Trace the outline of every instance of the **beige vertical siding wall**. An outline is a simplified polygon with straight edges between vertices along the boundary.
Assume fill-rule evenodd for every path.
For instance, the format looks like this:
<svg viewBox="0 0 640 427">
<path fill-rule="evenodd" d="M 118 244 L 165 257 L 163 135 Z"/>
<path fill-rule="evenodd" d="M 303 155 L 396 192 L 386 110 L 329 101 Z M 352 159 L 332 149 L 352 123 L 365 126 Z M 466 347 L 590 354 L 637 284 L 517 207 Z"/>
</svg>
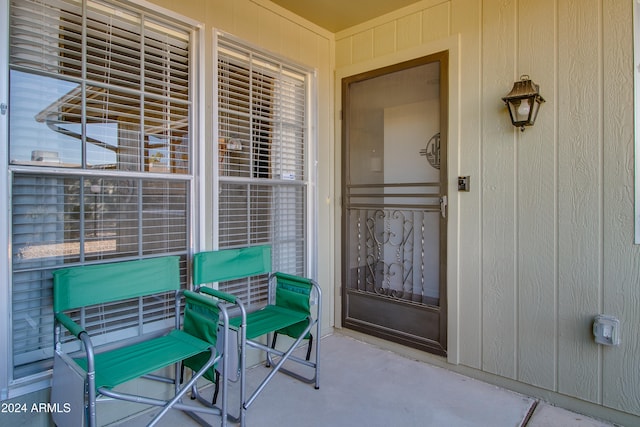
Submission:
<svg viewBox="0 0 640 427">
<path fill-rule="evenodd" d="M 457 253 L 451 260 L 458 280 L 450 285 L 455 328 L 450 328 L 450 347 L 460 365 L 540 389 L 561 400 L 564 396 L 640 416 L 640 247 L 633 244 L 633 117 L 632 0 L 425 0 L 411 6 L 336 34 L 336 70 L 339 78 L 353 69 L 373 68 L 385 59 L 459 34 L 458 98 L 450 101 L 456 105 L 458 125 L 449 139 L 457 158 L 449 158 L 452 175 L 471 175 L 471 193 L 450 194 L 458 206 Z M 545 100 L 536 125 L 523 133 L 513 128 L 501 100 L 521 74 L 528 74 L 540 87 Z M 616 348 L 597 346 L 591 336 L 592 317 L 603 312 L 621 318 L 623 344 Z"/>
</svg>

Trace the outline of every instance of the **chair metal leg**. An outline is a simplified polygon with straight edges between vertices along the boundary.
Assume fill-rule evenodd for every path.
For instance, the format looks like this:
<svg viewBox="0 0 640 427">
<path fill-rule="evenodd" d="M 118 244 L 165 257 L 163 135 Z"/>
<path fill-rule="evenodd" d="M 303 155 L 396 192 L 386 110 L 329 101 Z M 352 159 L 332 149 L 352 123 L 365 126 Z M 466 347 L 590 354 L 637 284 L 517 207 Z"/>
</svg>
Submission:
<svg viewBox="0 0 640 427">
<path fill-rule="evenodd" d="M 215 348 L 210 349 L 211 354 L 210 358 L 198 372 L 194 373 L 192 377 L 182 389 L 177 388 L 177 394 L 165 404 L 160 412 L 156 415 L 148 426 L 155 426 L 164 415 L 172 408 L 180 409 L 184 410 L 184 405 L 180 404 L 183 395 L 191 389 L 202 375 L 219 360 Z M 223 406 L 220 411 L 222 422 L 222 426 L 225 427 L 227 420 L 227 413 L 226 402 L 223 402 Z M 191 410 L 196 411 L 207 412 L 209 411 L 193 408 Z"/>
<path fill-rule="evenodd" d="M 307 350 L 306 359 L 308 362 L 310 359 L 313 342 L 313 335 L 311 334 L 309 334 L 309 341 Z"/>
<path fill-rule="evenodd" d="M 309 361 L 310 359 L 312 349 L 313 341 L 313 334 L 309 334 L 309 339 L 306 357 L 306 360 Z M 277 337 L 277 332 L 274 332 L 273 338 L 271 346 L 272 349 L 275 349 L 276 345 Z M 270 368 L 270 360 L 268 357 L 267 360 L 266 366 Z"/>
<path fill-rule="evenodd" d="M 277 340 L 278 333 L 277 332 L 273 332 L 273 337 L 271 345 L 272 350 L 273 349 L 275 349 Z M 269 354 L 267 354 L 266 362 L 265 363 L 265 367 L 270 368 L 271 366 L 271 359 L 269 356 Z"/>
<path fill-rule="evenodd" d="M 257 342 L 252 342 L 248 341 L 247 344 L 253 347 L 267 352 L 267 359 L 272 352 L 281 358 L 279 360 L 249 398 L 243 404 L 243 409 L 248 409 L 250 406 L 277 372 L 285 373 L 304 382 L 315 383 L 315 388 L 319 389 L 318 374 L 318 360 L 314 363 L 302 360 L 292 355 L 303 339 L 318 322 L 310 322 L 306 329 L 294 342 L 285 353 L 271 348 L 267 345 L 263 345 Z M 315 368 L 316 373 L 313 378 L 308 379 L 283 368 L 283 365 L 289 360 L 294 360 L 308 365 Z M 317 357 L 319 357 L 319 353 L 317 350 Z M 315 349 L 318 349 L 317 344 Z"/>
<path fill-rule="evenodd" d="M 217 401 L 217 399 L 219 392 L 220 374 L 216 369 L 215 374 L 215 386 L 213 395 L 212 400 L 212 405 L 215 405 Z"/>
</svg>

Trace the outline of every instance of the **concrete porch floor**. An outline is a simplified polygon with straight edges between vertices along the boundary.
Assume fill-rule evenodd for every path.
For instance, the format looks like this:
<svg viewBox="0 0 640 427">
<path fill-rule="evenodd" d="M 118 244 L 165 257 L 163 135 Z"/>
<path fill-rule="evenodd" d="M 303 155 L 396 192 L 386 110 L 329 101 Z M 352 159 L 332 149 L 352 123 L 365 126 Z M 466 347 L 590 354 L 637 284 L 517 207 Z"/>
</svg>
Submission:
<svg viewBox="0 0 640 427">
<path fill-rule="evenodd" d="M 247 427 L 266 427 L 283 426 L 308 427 L 377 426 L 457 427 L 609 427 L 613 425 L 540 402 L 533 398 L 516 393 L 437 367 L 407 358 L 340 334 L 335 334 L 322 339 L 320 390 L 315 390 L 312 385 L 304 384 L 285 375 L 277 374 L 247 412 Z M 198 426 L 196 422 L 181 411 L 171 410 L 158 425 L 165 426 Z M 155 409 L 113 425 L 123 427 L 135 427 L 147 425 L 158 410 Z M 259 366 L 248 370 L 247 385 L 250 392 L 266 374 L 266 369 Z M 232 398 L 237 389 L 230 387 L 230 413 L 237 414 L 236 401 Z M 201 392 L 208 400 L 212 394 L 212 387 L 208 387 Z M 205 417 L 213 425 L 219 425 L 219 417 Z"/>
</svg>

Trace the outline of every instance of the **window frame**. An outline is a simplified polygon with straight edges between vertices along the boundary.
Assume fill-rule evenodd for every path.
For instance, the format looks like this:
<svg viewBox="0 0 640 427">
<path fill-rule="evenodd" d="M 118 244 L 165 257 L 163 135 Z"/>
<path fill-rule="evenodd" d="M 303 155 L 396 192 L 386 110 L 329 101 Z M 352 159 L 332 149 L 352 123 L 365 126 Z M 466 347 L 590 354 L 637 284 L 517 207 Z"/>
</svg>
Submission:
<svg viewBox="0 0 640 427">
<path fill-rule="evenodd" d="M 190 57 L 189 74 L 189 89 L 191 101 L 191 112 L 188 119 L 189 123 L 190 146 L 188 153 L 190 157 L 190 171 L 178 177 L 162 173 L 150 173 L 145 170 L 126 174 L 142 182 L 146 180 L 158 180 L 170 183 L 174 178 L 184 183 L 184 187 L 188 191 L 186 204 L 187 214 L 186 220 L 185 253 L 188 261 L 200 228 L 198 211 L 200 196 L 200 189 L 197 183 L 199 175 L 203 169 L 198 159 L 203 146 L 203 126 L 204 111 L 203 92 L 204 54 L 203 50 L 204 28 L 201 23 L 163 8 L 141 0 L 123 1 L 121 7 L 126 10 L 132 8 L 145 13 L 149 13 L 163 21 L 167 25 L 174 24 L 185 29 L 189 36 L 189 53 Z M 42 370 L 21 378 L 14 378 L 13 348 L 11 327 L 0 329 L 0 360 L 7 360 L 0 368 L 0 400 L 10 399 L 29 393 L 50 387 L 50 370 Z M 0 314 L 8 325 L 13 324 L 12 291 L 13 266 L 11 243 L 12 213 L 5 210 L 0 214 L 4 226 L 0 228 L 0 239 L 3 243 L 0 250 L 5 268 L 0 280 L 0 307 Z M 0 32 L 0 105 L 6 106 L 9 102 L 9 37 L 10 33 L 9 20 L 10 0 L 0 0 L 0 22 L 4 30 Z M 16 165 L 10 165 L 8 150 L 1 150 L 0 159 L 4 172 L 0 178 L 0 200 L 4 200 L 7 206 L 11 206 L 11 181 L 12 173 L 33 172 L 35 168 Z M 37 173 L 44 175 L 60 173 L 60 175 L 103 176 L 105 171 L 84 169 L 78 170 L 68 170 L 46 167 Z M 0 114 L 0 141 L 6 148 L 9 144 L 9 125 L 8 114 Z M 111 4 L 115 10 L 119 9 L 118 2 Z M 190 282 L 187 266 L 187 287 Z"/>
<path fill-rule="evenodd" d="M 0 0 L 0 28 L 4 29 L 0 33 L 0 143 L 3 147 L 8 147 L 8 114 L 6 110 L 8 106 L 9 84 L 9 15 L 9 0 Z M 0 314 L 8 325 L 12 324 L 10 280 L 11 276 L 11 263 L 9 255 L 9 230 L 10 218 L 5 209 L 0 212 L 0 257 L 5 268 L 1 269 L 4 273 L 0 277 Z M 0 360 L 6 360 L 5 366 L 0 366 L 0 402 L 10 398 L 9 387 L 9 380 L 12 367 L 10 356 L 12 351 L 9 328 L 0 328 L 0 356 Z M 7 174 L 8 162 L 8 150 L 0 150 L 0 164 L 4 172 L 0 177 L 0 199 L 8 203 L 9 195 Z"/>
<path fill-rule="evenodd" d="M 219 213 L 220 207 L 220 192 L 224 184 L 234 185 L 254 182 L 259 185 L 269 185 L 289 181 L 287 179 L 252 177 L 241 177 L 237 179 L 223 176 L 220 172 L 221 165 L 220 148 L 220 129 L 219 112 L 220 91 L 218 74 L 219 70 L 220 40 L 245 50 L 253 54 L 305 75 L 305 136 L 304 148 L 305 152 L 304 169 L 304 177 L 291 185 L 293 189 L 303 187 L 305 192 L 304 232 L 306 240 L 304 262 L 304 275 L 316 279 L 318 274 L 317 259 L 318 219 L 316 214 L 318 197 L 317 190 L 317 163 L 318 140 L 317 129 L 318 102 L 317 89 L 317 71 L 287 58 L 245 41 L 229 33 L 214 28 L 213 35 L 213 43 L 214 47 L 213 64 L 215 75 L 212 79 L 214 84 L 213 121 L 212 125 L 214 138 L 212 161 L 216 166 L 211 180 L 212 186 L 213 212 Z M 236 247 L 221 245 L 220 214 L 215 214 L 213 220 L 213 249 Z M 277 266 L 277 251 L 273 250 L 274 256 L 272 263 Z"/>
</svg>

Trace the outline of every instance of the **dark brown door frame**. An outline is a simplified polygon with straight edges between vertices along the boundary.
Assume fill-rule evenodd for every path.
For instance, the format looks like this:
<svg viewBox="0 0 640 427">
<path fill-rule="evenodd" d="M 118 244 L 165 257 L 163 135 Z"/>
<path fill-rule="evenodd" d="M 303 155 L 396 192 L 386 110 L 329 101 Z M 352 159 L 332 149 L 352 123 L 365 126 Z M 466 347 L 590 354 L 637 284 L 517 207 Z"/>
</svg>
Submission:
<svg viewBox="0 0 640 427">
<path fill-rule="evenodd" d="M 449 82 L 448 76 L 449 58 L 449 51 L 443 51 L 431 55 L 354 75 L 342 79 L 342 163 L 341 168 L 343 201 L 341 230 L 342 234 L 342 326 L 374 336 L 439 355 L 446 356 L 447 352 L 447 226 L 447 218 L 440 218 L 440 248 L 445 248 L 440 250 L 440 280 L 439 285 L 440 299 L 438 308 L 426 308 L 391 300 L 384 301 L 390 304 L 402 304 L 408 316 L 425 321 L 433 321 L 436 317 L 442 319 L 437 322 L 436 340 L 418 338 L 411 334 L 398 333 L 365 321 L 360 321 L 349 316 L 349 303 L 348 286 L 350 273 L 348 264 L 349 244 L 349 231 L 347 227 L 348 193 L 347 182 L 350 160 L 349 155 L 349 111 L 350 101 L 349 88 L 350 84 L 437 61 L 440 62 L 440 137 L 442 147 L 448 147 L 448 100 Z M 440 193 L 447 196 L 447 149 L 443 149 L 440 154 L 442 168 L 440 178 Z M 373 297 L 361 299 L 371 310 L 381 309 Z M 422 315 L 415 315 L 419 311 L 423 311 Z"/>
</svg>

